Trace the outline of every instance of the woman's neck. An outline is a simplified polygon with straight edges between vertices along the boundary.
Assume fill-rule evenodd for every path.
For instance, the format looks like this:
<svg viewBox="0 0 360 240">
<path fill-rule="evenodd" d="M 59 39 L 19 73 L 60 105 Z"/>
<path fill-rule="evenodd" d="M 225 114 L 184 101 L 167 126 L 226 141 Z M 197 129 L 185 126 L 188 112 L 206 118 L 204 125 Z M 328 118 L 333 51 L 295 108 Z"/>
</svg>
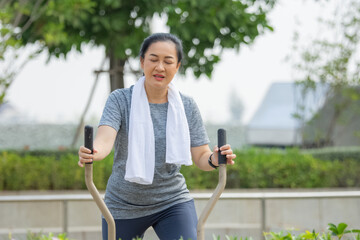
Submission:
<svg viewBox="0 0 360 240">
<path fill-rule="evenodd" d="M 148 102 L 151 103 L 159 104 L 160 103 L 165 103 L 168 101 L 167 96 L 168 90 L 166 89 L 152 89 L 145 87 L 145 90 L 147 94 Z"/>
</svg>

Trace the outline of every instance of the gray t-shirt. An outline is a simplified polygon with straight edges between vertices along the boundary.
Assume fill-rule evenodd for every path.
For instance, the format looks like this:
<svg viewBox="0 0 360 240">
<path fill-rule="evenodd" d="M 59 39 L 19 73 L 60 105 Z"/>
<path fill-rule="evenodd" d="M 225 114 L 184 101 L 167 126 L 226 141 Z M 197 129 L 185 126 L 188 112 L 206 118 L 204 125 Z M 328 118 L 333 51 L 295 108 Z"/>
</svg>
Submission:
<svg viewBox="0 0 360 240">
<path fill-rule="evenodd" d="M 114 128 L 117 132 L 114 148 L 115 148 L 114 161 L 111 175 L 108 181 L 105 196 L 105 202 L 109 209 L 115 219 L 128 219 L 142 217 L 156 213 L 176 204 L 188 201 L 192 199 L 187 188 L 184 177 L 180 172 L 181 165 L 169 164 L 165 162 L 166 141 L 166 126 L 168 103 L 158 104 L 153 104 L 149 103 L 151 115 L 153 123 L 155 138 L 155 171 L 152 185 L 145 185 L 129 182 L 124 179 L 125 173 L 128 149 L 128 137 L 131 100 L 133 86 L 129 88 L 116 90 L 110 94 L 105 106 L 99 125 L 106 125 Z M 191 147 L 201 146 L 210 143 L 198 108 L 192 97 L 181 95 L 189 127 L 191 142 Z"/>
</svg>

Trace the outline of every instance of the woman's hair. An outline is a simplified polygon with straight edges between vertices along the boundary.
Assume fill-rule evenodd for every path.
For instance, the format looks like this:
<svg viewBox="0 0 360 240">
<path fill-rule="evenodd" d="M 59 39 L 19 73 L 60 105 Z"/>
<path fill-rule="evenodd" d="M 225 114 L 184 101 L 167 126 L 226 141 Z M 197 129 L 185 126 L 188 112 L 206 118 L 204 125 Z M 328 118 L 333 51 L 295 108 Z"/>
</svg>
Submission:
<svg viewBox="0 0 360 240">
<path fill-rule="evenodd" d="M 140 57 L 143 58 L 145 57 L 145 53 L 146 53 L 150 45 L 156 42 L 158 42 L 163 41 L 161 42 L 169 41 L 173 42 L 175 44 L 177 53 L 178 63 L 180 63 L 183 57 L 183 49 L 182 44 L 180 39 L 174 35 L 169 33 L 155 33 L 146 38 L 143 42 L 141 46 L 140 53 Z"/>
</svg>

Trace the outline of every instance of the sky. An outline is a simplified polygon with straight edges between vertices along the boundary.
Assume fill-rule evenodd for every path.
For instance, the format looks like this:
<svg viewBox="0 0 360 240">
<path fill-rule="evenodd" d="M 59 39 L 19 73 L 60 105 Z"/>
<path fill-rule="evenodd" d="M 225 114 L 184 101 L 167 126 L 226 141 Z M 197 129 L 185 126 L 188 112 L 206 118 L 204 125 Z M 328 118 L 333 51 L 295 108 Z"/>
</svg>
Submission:
<svg viewBox="0 0 360 240">
<path fill-rule="evenodd" d="M 231 100 L 230 96 L 233 90 L 236 97 L 242 101 L 244 108 L 242 123 L 247 124 L 255 113 L 271 84 L 275 82 L 293 82 L 296 77 L 290 62 L 285 61 L 286 56 L 291 54 L 294 32 L 298 31 L 303 42 L 315 37 L 319 32 L 317 18 L 329 16 L 332 12 L 332 3 L 328 2 L 311 0 L 280 0 L 269 16 L 270 24 L 275 29 L 257 38 L 251 46 L 245 46 L 238 52 L 231 50 L 224 51 L 221 62 L 216 65 L 211 80 L 205 77 L 196 80 L 190 73 L 185 76 L 177 76 L 174 82 L 182 93 L 192 96 L 199 106 L 204 122 L 220 124 L 227 124 L 231 119 L 229 104 Z M 66 59 L 53 59 L 46 64 L 47 55 L 43 54 L 26 65 L 8 91 L 7 101 L 21 113 L 34 121 L 48 123 L 77 123 L 84 109 L 95 79 L 94 70 L 98 70 L 104 56 L 103 48 L 85 47 L 82 53 L 71 52 Z M 109 93 L 109 86 L 108 75 L 105 73 L 100 76 L 98 84 L 87 115 L 86 121 L 98 121 Z M 125 75 L 125 87 L 129 87 L 136 82 L 133 76 Z"/>
</svg>

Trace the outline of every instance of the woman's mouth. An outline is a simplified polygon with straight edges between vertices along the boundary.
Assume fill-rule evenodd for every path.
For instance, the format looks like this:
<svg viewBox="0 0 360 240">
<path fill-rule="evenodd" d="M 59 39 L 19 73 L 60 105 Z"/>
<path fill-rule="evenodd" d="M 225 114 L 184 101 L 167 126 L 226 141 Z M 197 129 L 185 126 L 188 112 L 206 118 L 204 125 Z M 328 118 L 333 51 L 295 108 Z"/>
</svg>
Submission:
<svg viewBox="0 0 360 240">
<path fill-rule="evenodd" d="M 153 75 L 156 80 L 161 81 L 165 78 L 165 76 L 160 74 L 156 74 L 154 75 Z"/>
</svg>

